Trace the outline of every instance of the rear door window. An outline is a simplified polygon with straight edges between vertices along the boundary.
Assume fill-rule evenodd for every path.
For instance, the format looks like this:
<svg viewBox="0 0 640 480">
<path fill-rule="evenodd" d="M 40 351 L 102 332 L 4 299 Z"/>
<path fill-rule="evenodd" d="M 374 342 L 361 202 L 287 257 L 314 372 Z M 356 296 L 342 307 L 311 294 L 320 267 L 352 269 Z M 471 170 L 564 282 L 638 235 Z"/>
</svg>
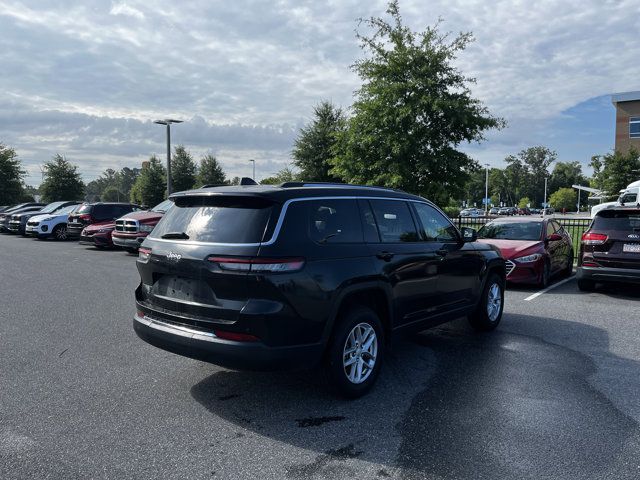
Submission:
<svg viewBox="0 0 640 480">
<path fill-rule="evenodd" d="M 407 203 L 403 201 L 381 200 L 370 200 L 370 202 L 379 232 L 381 242 L 385 243 L 408 242 L 415 242 L 420 240 L 411 212 Z"/>
<path fill-rule="evenodd" d="M 314 242 L 321 243 L 355 243 L 363 241 L 363 237 L 361 225 L 359 221 L 359 211 L 355 200 L 349 199 L 343 200 L 320 200 L 297 202 L 296 208 L 306 208 L 306 216 L 308 220 L 308 230 L 309 236 Z"/>
<path fill-rule="evenodd" d="M 221 196 L 219 197 L 185 197 L 176 199 L 175 206 L 164 215 L 153 231 L 153 238 L 161 238 L 168 234 L 178 234 L 183 233 L 188 236 L 188 241 L 195 241 L 215 243 L 236 244 L 258 243 L 262 241 L 273 209 L 273 203 L 265 199 L 252 197 L 232 196 Z"/>
</svg>

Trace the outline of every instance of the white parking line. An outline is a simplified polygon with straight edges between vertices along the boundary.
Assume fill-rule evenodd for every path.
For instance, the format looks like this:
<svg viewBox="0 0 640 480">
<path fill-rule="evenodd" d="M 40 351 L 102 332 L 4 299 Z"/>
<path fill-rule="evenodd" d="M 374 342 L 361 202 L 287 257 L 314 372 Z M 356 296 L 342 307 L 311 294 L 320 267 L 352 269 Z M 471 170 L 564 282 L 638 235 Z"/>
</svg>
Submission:
<svg viewBox="0 0 640 480">
<path fill-rule="evenodd" d="M 573 275 L 561 281 L 549 286 L 548 287 L 525 298 L 524 301 L 530 301 L 557 287 L 558 287 L 574 279 L 576 275 Z"/>
</svg>

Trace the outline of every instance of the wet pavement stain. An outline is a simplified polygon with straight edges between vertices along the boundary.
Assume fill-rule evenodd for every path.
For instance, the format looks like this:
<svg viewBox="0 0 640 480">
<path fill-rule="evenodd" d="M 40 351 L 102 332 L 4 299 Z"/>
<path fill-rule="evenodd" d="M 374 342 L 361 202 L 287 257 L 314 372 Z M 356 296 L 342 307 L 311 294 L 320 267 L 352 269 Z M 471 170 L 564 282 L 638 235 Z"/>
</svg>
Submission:
<svg viewBox="0 0 640 480">
<path fill-rule="evenodd" d="M 312 417 L 300 419 L 295 420 L 300 428 L 316 427 L 331 422 L 336 422 L 345 420 L 346 417 L 342 416 L 328 416 L 326 417 Z"/>
</svg>

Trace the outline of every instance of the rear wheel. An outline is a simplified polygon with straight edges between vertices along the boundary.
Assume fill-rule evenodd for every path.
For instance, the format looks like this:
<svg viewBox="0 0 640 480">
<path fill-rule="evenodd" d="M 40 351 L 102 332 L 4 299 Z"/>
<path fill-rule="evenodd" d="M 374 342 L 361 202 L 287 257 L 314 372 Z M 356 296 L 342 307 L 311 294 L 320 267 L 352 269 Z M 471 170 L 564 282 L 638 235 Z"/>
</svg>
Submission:
<svg viewBox="0 0 640 480">
<path fill-rule="evenodd" d="M 591 292 L 595 290 L 595 282 L 591 280 L 585 279 L 581 279 L 577 281 L 577 282 L 579 290 L 587 292 Z"/>
<path fill-rule="evenodd" d="M 60 224 L 56 226 L 52 232 L 52 236 L 55 240 L 62 241 L 67 240 L 68 237 L 66 224 Z"/>
<path fill-rule="evenodd" d="M 468 318 L 469 322 L 474 329 L 482 331 L 489 331 L 495 329 L 500 322 L 502 316 L 504 305 L 504 281 L 500 276 L 494 273 L 489 276 L 486 283 L 479 303 L 476 309 Z"/>
<path fill-rule="evenodd" d="M 365 394 L 374 384 L 379 374 L 384 356 L 384 339 L 382 325 L 376 313 L 369 308 L 360 306 L 349 310 L 343 318 L 339 319 L 331 338 L 326 355 L 325 366 L 328 378 L 333 388 L 340 394 L 349 398 L 357 398 Z"/>
</svg>

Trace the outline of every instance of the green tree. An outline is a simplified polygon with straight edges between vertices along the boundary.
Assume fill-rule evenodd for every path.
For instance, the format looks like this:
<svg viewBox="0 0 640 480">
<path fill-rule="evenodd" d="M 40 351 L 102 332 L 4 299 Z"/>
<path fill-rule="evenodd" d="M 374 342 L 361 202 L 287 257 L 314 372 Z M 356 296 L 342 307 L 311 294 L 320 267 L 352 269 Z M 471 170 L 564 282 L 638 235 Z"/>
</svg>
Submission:
<svg viewBox="0 0 640 480">
<path fill-rule="evenodd" d="M 579 161 L 574 161 L 570 162 L 560 162 L 556 163 L 549 179 L 548 184 L 548 191 L 556 191 L 562 188 L 567 188 L 573 185 L 579 185 L 588 186 L 589 182 L 582 172 L 582 167 Z"/>
<path fill-rule="evenodd" d="M 226 174 L 214 155 L 208 154 L 202 157 L 198 171 L 197 180 L 197 186 L 208 185 L 223 185 L 227 183 Z"/>
<path fill-rule="evenodd" d="M 36 198 L 36 196 L 40 195 L 38 189 L 32 186 L 26 185 L 24 185 L 23 192 L 21 198 L 20 197 L 20 202 L 34 202 Z"/>
<path fill-rule="evenodd" d="M 125 201 L 128 197 L 123 194 L 117 187 L 113 186 L 109 186 L 105 189 L 104 189 L 100 197 L 101 201 L 110 202 Z"/>
<path fill-rule="evenodd" d="M 372 18 L 363 22 L 374 31 L 370 36 L 357 34 L 366 56 L 352 66 L 363 82 L 352 108 L 353 115 L 348 121 L 345 130 L 339 133 L 331 174 L 350 182 L 370 184 L 399 188 L 424 195 L 440 203 L 446 202 L 449 196 L 460 197 L 470 171 L 478 164 L 458 147 L 463 143 L 481 141 L 486 130 L 503 126 L 505 121 L 491 116 L 485 106 L 471 95 L 469 85 L 474 79 L 466 77 L 453 65 L 457 55 L 473 40 L 470 33 L 461 34 L 449 41 L 448 35 L 440 33 L 438 24 L 421 33 L 415 33 L 403 25 L 396 0 L 389 2 L 387 13 L 392 17 L 390 22 L 380 18 Z"/>
<path fill-rule="evenodd" d="M 533 199 L 532 204 L 536 205 L 543 201 L 544 193 L 544 178 L 550 177 L 548 169 L 552 163 L 557 159 L 557 153 L 544 146 L 535 146 L 522 150 L 517 154 L 506 157 L 505 160 L 508 165 L 505 169 L 505 173 L 509 186 L 509 190 L 505 193 L 510 197 L 511 205 L 515 204 L 515 200 L 523 196 L 527 196 Z"/>
<path fill-rule="evenodd" d="M 277 185 L 286 182 L 298 181 L 298 175 L 288 166 L 287 166 L 279 171 L 273 176 L 265 178 L 260 181 L 260 184 L 267 185 Z"/>
<path fill-rule="evenodd" d="M 299 177 L 306 181 L 321 182 L 333 182 L 341 180 L 330 173 L 332 166 L 329 161 L 335 153 L 338 133 L 344 129 L 345 118 L 341 109 L 333 106 L 330 101 L 323 101 L 314 108 L 314 118 L 311 123 L 301 129 L 295 142 L 292 153 L 294 164 L 300 171 Z"/>
<path fill-rule="evenodd" d="M 151 207 L 163 201 L 166 197 L 166 173 L 165 169 L 160 161 L 157 157 L 152 156 L 147 163 L 143 164 L 143 167 L 132 188 L 130 194 L 131 201 L 143 205 Z"/>
<path fill-rule="evenodd" d="M 592 158 L 591 165 L 594 169 L 594 183 L 596 187 L 605 190 L 610 198 L 617 198 L 620 190 L 625 189 L 627 185 L 637 180 L 640 176 L 640 154 L 636 149 L 632 148 L 626 153 L 618 151 L 604 155 Z"/>
<path fill-rule="evenodd" d="M 190 153 L 181 145 L 175 146 L 174 154 L 171 160 L 171 168 L 172 186 L 174 191 L 188 190 L 193 189 L 196 183 L 196 175 L 197 167 Z"/>
<path fill-rule="evenodd" d="M 23 194 L 23 180 L 26 174 L 22 168 L 21 163 L 17 156 L 16 151 L 0 143 L 0 205 L 9 205 L 19 203 Z"/>
<path fill-rule="evenodd" d="M 44 164 L 44 179 L 39 189 L 44 202 L 51 202 L 65 200 L 78 200 L 83 198 L 85 187 L 77 166 L 70 163 L 60 154 L 56 154 L 51 161 Z"/>
<path fill-rule="evenodd" d="M 576 191 L 572 188 L 561 188 L 550 195 L 549 201 L 550 205 L 556 210 L 560 210 L 564 209 L 568 211 L 574 211 L 576 208 L 577 200 L 577 196 Z"/>
<path fill-rule="evenodd" d="M 518 208 L 526 208 L 530 206 L 531 205 L 531 201 L 528 197 L 524 197 L 520 199 L 518 203 Z"/>
</svg>

